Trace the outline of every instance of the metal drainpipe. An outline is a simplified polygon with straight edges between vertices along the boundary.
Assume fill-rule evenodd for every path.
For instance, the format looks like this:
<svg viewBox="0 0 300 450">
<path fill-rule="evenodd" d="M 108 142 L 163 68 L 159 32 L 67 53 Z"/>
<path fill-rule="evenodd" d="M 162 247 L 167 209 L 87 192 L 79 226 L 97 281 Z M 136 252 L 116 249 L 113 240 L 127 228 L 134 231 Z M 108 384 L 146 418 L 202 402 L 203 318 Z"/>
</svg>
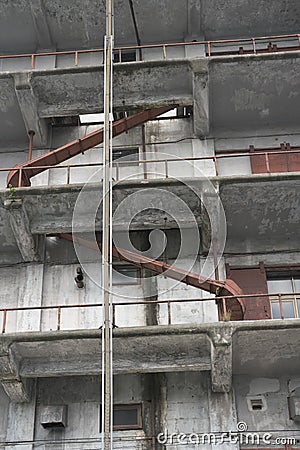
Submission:
<svg viewBox="0 0 300 450">
<path fill-rule="evenodd" d="M 29 136 L 29 145 L 28 158 L 28 162 L 32 160 L 33 141 L 33 136 L 34 138 L 35 132 L 33 130 L 29 130 L 28 134 Z"/>
<path fill-rule="evenodd" d="M 113 48 L 114 22 L 113 18 L 114 0 L 106 0 L 106 33 L 104 45 L 105 51 L 104 86 L 104 154 L 103 205 L 103 229 L 102 252 L 102 287 L 103 291 L 104 319 L 102 330 L 102 415 L 103 421 L 102 450 L 112 450 L 113 446 L 113 437 L 112 433 L 113 425 L 112 377 L 112 331 L 111 308 L 111 292 L 110 294 L 112 271 L 112 173 L 111 167 L 112 157 L 112 94 Z"/>
<path fill-rule="evenodd" d="M 143 160 L 145 160 L 147 159 L 146 148 L 145 128 L 145 124 L 143 124 L 142 127 L 142 148 Z M 146 180 L 148 178 L 147 169 L 147 164 L 145 161 L 143 164 L 144 179 Z"/>
<path fill-rule="evenodd" d="M 219 275 L 218 261 L 217 252 L 217 240 L 215 239 L 214 238 L 212 243 L 213 249 L 213 254 L 214 264 L 215 280 L 219 281 Z M 222 317 L 221 312 L 221 308 L 220 304 L 216 298 L 216 301 L 218 309 L 218 317 L 219 321 L 220 321 Z M 224 314 L 224 311 L 223 312 Z"/>
<path fill-rule="evenodd" d="M 133 0 L 129 0 L 129 4 L 131 12 L 134 27 L 137 43 L 139 47 L 141 47 L 141 42 L 138 30 L 137 22 L 133 4 Z M 139 53 L 139 60 L 142 61 L 143 59 L 142 50 L 141 48 L 138 49 Z"/>
</svg>

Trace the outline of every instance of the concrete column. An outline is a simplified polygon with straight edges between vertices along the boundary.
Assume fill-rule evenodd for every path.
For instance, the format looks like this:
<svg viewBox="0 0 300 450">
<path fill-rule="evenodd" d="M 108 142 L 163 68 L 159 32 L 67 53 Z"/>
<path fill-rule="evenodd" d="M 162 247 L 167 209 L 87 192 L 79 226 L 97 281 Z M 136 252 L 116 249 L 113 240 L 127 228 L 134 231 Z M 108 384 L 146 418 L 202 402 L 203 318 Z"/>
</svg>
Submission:
<svg viewBox="0 0 300 450">
<path fill-rule="evenodd" d="M 12 352 L 10 346 L 8 342 L 3 342 L 5 343 L 1 343 L 0 350 L 0 381 L 6 393 L 10 399 L 14 403 L 25 403 L 30 401 L 32 390 L 32 380 L 22 380 L 19 373 L 18 363 L 15 356 Z"/>
<path fill-rule="evenodd" d="M 47 134 L 48 132 L 46 123 L 44 119 L 40 119 L 38 111 L 38 103 L 31 84 L 31 73 L 19 73 L 14 75 L 15 90 L 16 94 L 27 132 L 31 130 L 35 132 L 34 145 L 43 146 L 47 144 Z"/>
<path fill-rule="evenodd" d="M 28 403 L 11 403 L 9 408 L 8 421 L 6 440 L 8 442 L 28 442 L 33 441 L 34 437 L 35 419 L 35 400 L 36 396 L 34 387 L 34 390 L 31 401 Z M 6 446 L 5 449 L 8 450 L 12 450 L 16 448 L 19 450 L 31 450 L 35 447 L 31 444 L 28 443 L 15 446 Z"/>
<path fill-rule="evenodd" d="M 232 332 L 231 328 L 220 327 L 218 330 L 215 330 L 210 333 L 211 343 L 211 365 L 212 367 L 211 372 L 212 392 L 221 392 L 226 393 L 230 392 L 232 384 Z"/>
<path fill-rule="evenodd" d="M 240 448 L 238 443 L 235 442 L 237 437 L 233 434 L 231 439 L 227 433 L 233 432 L 234 434 L 237 430 L 237 414 L 234 394 L 232 390 L 228 393 L 215 393 L 208 389 L 208 398 L 209 410 L 208 414 L 210 419 L 210 428 L 212 433 L 217 433 L 219 438 L 223 441 L 219 441 L 219 447 L 212 446 L 212 448 L 220 448 L 223 450 L 237 450 Z"/>
<path fill-rule="evenodd" d="M 25 210 L 22 199 L 6 199 L 4 202 L 4 206 L 7 208 L 10 220 L 10 224 L 11 226 L 21 254 L 25 262 L 30 262 L 36 261 L 40 258 L 38 256 L 37 247 L 33 235 L 31 234 L 29 221 L 26 210 Z"/>
<path fill-rule="evenodd" d="M 203 137 L 208 136 L 210 127 L 209 118 L 209 87 L 208 62 L 203 59 L 199 59 L 191 61 L 191 65 L 193 72 L 193 104 L 194 126 L 194 132 L 196 136 Z"/>
<path fill-rule="evenodd" d="M 146 269 L 142 269 L 142 279 L 141 277 L 144 299 L 149 301 L 149 305 L 145 305 L 146 311 L 146 325 L 158 325 L 158 304 L 151 304 L 151 301 L 157 300 L 158 296 L 157 279 L 153 276 L 153 272 L 151 272 Z"/>
</svg>

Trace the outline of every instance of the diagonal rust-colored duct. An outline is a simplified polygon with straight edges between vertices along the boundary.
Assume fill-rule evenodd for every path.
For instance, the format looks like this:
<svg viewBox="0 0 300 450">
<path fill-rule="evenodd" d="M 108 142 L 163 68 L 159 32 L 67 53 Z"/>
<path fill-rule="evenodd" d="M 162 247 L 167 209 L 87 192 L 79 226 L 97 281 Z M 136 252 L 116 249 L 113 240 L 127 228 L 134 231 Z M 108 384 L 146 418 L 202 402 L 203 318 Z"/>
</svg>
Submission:
<svg viewBox="0 0 300 450">
<path fill-rule="evenodd" d="M 228 296 L 234 296 L 238 298 L 226 299 L 226 307 L 228 311 L 231 311 L 231 320 L 243 320 L 245 309 L 243 298 L 242 300 L 243 292 L 239 286 L 232 280 L 228 279 L 225 281 L 218 281 L 208 278 L 201 277 L 197 274 L 185 271 L 160 261 L 153 260 L 150 258 L 136 254 L 125 249 L 119 249 L 113 246 L 112 251 L 113 257 L 119 260 L 128 262 L 136 266 L 148 269 L 155 273 L 160 274 L 164 273 L 166 276 L 184 283 L 191 286 L 198 288 L 210 293 L 216 294 L 217 297 Z M 93 250 L 98 251 L 102 244 L 99 241 L 95 242 L 79 237 L 75 237 L 70 233 L 62 233 L 55 236 L 73 242 L 75 241 L 80 245 L 84 246 Z"/>
<path fill-rule="evenodd" d="M 102 128 L 82 138 L 76 140 L 21 165 L 16 165 L 14 169 L 9 172 L 7 179 L 7 186 L 11 185 L 15 187 L 31 186 L 30 179 L 34 176 L 39 174 L 46 170 L 50 167 L 61 163 L 102 143 L 104 137 Z M 175 108 L 176 104 L 171 106 L 167 106 L 149 109 L 119 120 L 114 122 L 112 128 L 113 138 L 129 130 L 146 122 L 154 119 L 158 116 Z"/>
</svg>

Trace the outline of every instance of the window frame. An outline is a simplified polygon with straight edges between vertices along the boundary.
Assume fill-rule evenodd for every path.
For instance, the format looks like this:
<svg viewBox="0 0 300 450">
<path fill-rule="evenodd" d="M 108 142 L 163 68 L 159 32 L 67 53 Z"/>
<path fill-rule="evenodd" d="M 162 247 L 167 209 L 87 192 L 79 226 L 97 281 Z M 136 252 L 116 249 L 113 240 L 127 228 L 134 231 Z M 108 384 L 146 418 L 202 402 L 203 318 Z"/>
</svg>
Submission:
<svg viewBox="0 0 300 450">
<path fill-rule="evenodd" d="M 135 167 L 140 165 L 140 147 L 138 146 L 130 146 L 126 147 L 113 147 L 112 152 L 112 162 L 113 168 L 131 167 Z M 128 160 L 129 161 L 123 160 L 118 163 L 118 159 L 126 158 L 126 156 L 130 156 L 130 154 L 126 155 L 126 151 L 130 151 L 131 150 L 135 150 L 135 153 L 132 152 L 132 154 L 137 156 L 137 159 L 132 161 Z M 118 152 L 124 152 L 125 154 L 124 156 L 120 156 L 114 159 L 114 155 Z"/>
<path fill-rule="evenodd" d="M 113 407 L 113 413 L 116 411 L 137 410 L 137 422 L 136 424 L 132 424 L 114 425 L 113 423 L 113 431 L 119 431 L 138 430 L 142 430 L 143 428 L 143 422 L 142 407 L 143 407 L 142 403 L 132 403 L 128 404 L 114 404 Z M 100 413 L 99 417 L 100 433 L 102 430 L 102 406 L 100 402 Z"/>
<path fill-rule="evenodd" d="M 128 264 L 123 264 L 113 263 L 113 270 L 119 271 L 115 268 L 117 267 L 123 269 L 128 269 L 132 270 L 135 269 L 137 273 L 137 277 L 136 278 L 130 277 L 134 281 L 130 282 L 123 283 L 121 282 L 114 282 L 113 277 L 112 278 L 112 285 L 115 286 L 137 286 L 141 285 L 141 269 L 138 267 Z"/>
<path fill-rule="evenodd" d="M 113 425 L 113 430 L 117 431 L 134 430 L 138 430 L 142 429 L 143 424 L 142 417 L 142 403 L 137 403 L 133 404 L 115 404 L 113 407 L 113 412 L 116 411 L 136 410 L 137 412 L 137 424 L 133 425 Z"/>
<path fill-rule="evenodd" d="M 280 299 L 282 303 L 288 302 L 292 302 L 294 314 L 294 317 L 290 317 L 285 320 L 300 319 L 300 309 L 298 305 L 298 301 L 300 301 L 300 297 L 296 295 L 297 292 L 295 284 L 295 280 L 300 280 L 299 273 L 293 273 L 292 271 L 289 273 L 280 273 L 272 275 L 271 270 L 267 278 L 267 282 L 273 280 L 283 281 L 287 280 L 291 281 L 292 292 Z M 270 304 L 271 308 L 271 315 L 273 320 L 279 320 L 283 318 L 274 318 L 273 310 L 272 305 L 273 304 L 279 305 L 279 310 L 280 308 L 280 302 L 277 295 L 273 295 L 269 293 Z M 280 310 L 280 316 L 282 315 Z"/>
</svg>

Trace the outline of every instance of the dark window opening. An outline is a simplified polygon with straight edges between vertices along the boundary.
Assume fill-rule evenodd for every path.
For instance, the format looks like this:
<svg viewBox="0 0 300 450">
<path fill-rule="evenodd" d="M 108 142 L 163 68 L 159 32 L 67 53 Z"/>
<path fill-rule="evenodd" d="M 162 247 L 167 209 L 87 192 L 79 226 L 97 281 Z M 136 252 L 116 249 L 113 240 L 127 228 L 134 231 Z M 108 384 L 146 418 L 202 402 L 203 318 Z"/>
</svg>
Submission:
<svg viewBox="0 0 300 450">
<path fill-rule="evenodd" d="M 80 125 L 79 124 L 79 117 L 77 116 L 68 116 L 64 117 L 52 117 L 50 120 L 51 126 L 56 127 L 76 126 Z"/>
<path fill-rule="evenodd" d="M 125 62 L 131 62 L 136 61 L 136 51 L 134 50 L 124 50 L 118 51 L 118 50 L 113 53 L 113 61 L 114 63 Z"/>
<path fill-rule="evenodd" d="M 113 162 L 114 161 L 119 161 L 117 160 L 122 159 L 120 162 L 120 167 L 123 165 L 129 166 L 127 165 L 133 166 L 138 165 L 139 159 L 139 149 L 140 148 L 136 147 L 128 148 L 113 148 L 112 155 Z"/>
<path fill-rule="evenodd" d="M 128 265 L 114 264 L 113 267 L 113 283 L 114 285 L 119 284 L 125 285 L 126 284 L 138 284 L 140 283 L 141 273 L 140 269 L 137 267 Z"/>
<path fill-rule="evenodd" d="M 142 404 L 129 404 L 127 405 L 114 405 L 113 410 L 113 430 L 118 430 L 120 431 L 125 430 L 129 430 L 142 429 Z M 101 414 L 101 404 L 100 407 L 100 430 L 102 425 Z"/>
<path fill-rule="evenodd" d="M 189 118 L 192 116 L 193 112 L 193 107 L 191 106 L 180 106 L 158 116 L 156 120 L 165 120 L 172 119 L 185 118 Z"/>
</svg>

